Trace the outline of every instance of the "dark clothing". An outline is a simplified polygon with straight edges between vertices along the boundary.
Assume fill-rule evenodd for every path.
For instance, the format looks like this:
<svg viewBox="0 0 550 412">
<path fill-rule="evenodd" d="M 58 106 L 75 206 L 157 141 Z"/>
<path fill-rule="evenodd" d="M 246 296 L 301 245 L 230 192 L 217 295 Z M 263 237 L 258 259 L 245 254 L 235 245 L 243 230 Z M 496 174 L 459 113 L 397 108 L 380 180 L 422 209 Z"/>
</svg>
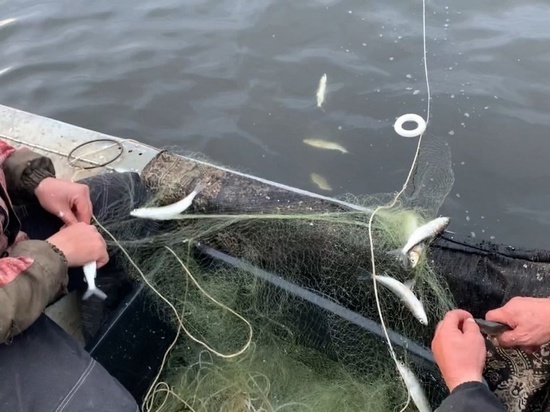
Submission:
<svg viewBox="0 0 550 412">
<path fill-rule="evenodd" d="M 32 325 L 23 332 L 15 336 L 10 345 L 0 345 L 0 374 L 1 378 L 0 411 L 36 412 L 139 412 L 138 406 L 128 391 L 85 351 L 82 346 L 43 313 Z"/>
<path fill-rule="evenodd" d="M 139 407 L 129 392 L 83 349 L 79 343 L 45 315 L 41 314 L 38 319 L 22 332 L 11 337 L 9 344 L 0 344 L 0 411 L 41 412 L 112 412 L 139 412 Z M 137 224 L 134 218 L 121 219 L 147 199 L 148 193 L 136 173 L 98 175 L 82 181 L 89 186 L 94 213 L 102 224 L 110 224 L 114 221 L 148 231 L 147 224 Z M 89 339 L 96 332 L 107 313 L 116 307 L 122 297 L 121 286 L 127 282 L 122 271 L 116 268 L 115 259 L 111 259 L 107 265 L 98 270 L 96 284 L 109 296 L 105 302 L 93 297 L 81 303 L 84 336 Z M 19 204 L 14 208 L 20 220 L 22 229 L 32 239 L 43 240 L 57 232 L 63 224 L 59 218 L 43 210 L 35 200 L 30 199 L 24 204 Z M 81 292 L 86 289 L 82 268 L 70 268 L 68 272 L 68 289 Z"/>
<path fill-rule="evenodd" d="M 453 391 L 442 403 L 436 410 L 436 412 L 504 412 L 505 408 L 497 398 L 486 385 L 480 382 L 466 382 L 456 387 Z"/>
</svg>

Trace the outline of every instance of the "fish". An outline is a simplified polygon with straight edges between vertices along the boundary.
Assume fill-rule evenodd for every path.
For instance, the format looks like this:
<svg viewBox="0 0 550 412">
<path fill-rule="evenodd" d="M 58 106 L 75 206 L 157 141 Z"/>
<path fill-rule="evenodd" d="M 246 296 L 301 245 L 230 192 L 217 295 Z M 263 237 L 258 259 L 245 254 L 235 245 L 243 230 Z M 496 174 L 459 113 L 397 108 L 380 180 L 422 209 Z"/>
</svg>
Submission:
<svg viewBox="0 0 550 412">
<path fill-rule="evenodd" d="M 135 209 L 130 212 L 130 215 L 134 217 L 156 220 L 175 220 L 183 217 L 182 213 L 190 207 L 195 197 L 207 186 L 199 182 L 192 192 L 182 199 L 172 204 L 160 207 L 147 207 Z"/>
<path fill-rule="evenodd" d="M 316 95 L 317 105 L 317 107 L 321 108 L 325 98 L 327 80 L 327 76 L 325 72 L 320 79 L 319 84 Z"/>
<path fill-rule="evenodd" d="M 418 220 L 418 216 L 414 213 L 407 213 L 404 220 L 402 224 L 403 228 L 403 232 L 404 234 L 407 238 L 419 227 Z"/>
<path fill-rule="evenodd" d="M 329 150 L 335 150 L 339 151 L 343 153 L 348 153 L 347 149 L 346 149 L 341 145 L 337 143 L 325 140 L 319 139 L 305 139 L 302 141 L 306 144 L 317 148 Z"/>
<path fill-rule="evenodd" d="M 107 295 L 96 286 L 95 281 L 97 270 L 97 264 L 94 260 L 93 262 L 88 263 L 83 266 L 83 270 L 88 287 L 87 291 L 86 291 L 81 299 L 86 300 L 94 295 L 103 300 L 107 299 Z"/>
<path fill-rule="evenodd" d="M 329 191 L 333 189 L 332 188 L 326 179 L 322 176 L 316 173 L 311 173 L 310 177 L 313 183 L 315 183 L 320 189 Z"/>
<path fill-rule="evenodd" d="M 426 243 L 422 242 L 412 247 L 410 251 L 408 253 L 408 258 L 410 265 L 410 267 L 414 269 L 416 267 L 422 256 L 423 251 L 425 248 L 425 244 Z"/>
<path fill-rule="evenodd" d="M 409 260 L 408 253 L 413 247 L 434 237 L 444 232 L 451 220 L 447 217 L 439 217 L 417 228 L 409 237 L 404 247 L 387 252 L 387 253 L 396 257 L 399 259 L 405 268 L 409 268 Z"/>
<path fill-rule="evenodd" d="M 415 295 L 412 290 L 414 286 L 414 280 L 403 283 L 387 275 L 376 275 L 375 279 L 390 290 L 396 295 L 397 295 L 414 316 L 422 325 L 428 325 L 428 319 L 423 304 Z M 369 273 L 371 279 L 373 275 Z"/>
<path fill-rule="evenodd" d="M 419 412 L 431 412 L 431 408 L 430 404 L 422 387 L 418 379 L 411 369 L 408 368 L 404 363 L 400 361 L 396 361 L 397 368 L 414 403 Z"/>
</svg>

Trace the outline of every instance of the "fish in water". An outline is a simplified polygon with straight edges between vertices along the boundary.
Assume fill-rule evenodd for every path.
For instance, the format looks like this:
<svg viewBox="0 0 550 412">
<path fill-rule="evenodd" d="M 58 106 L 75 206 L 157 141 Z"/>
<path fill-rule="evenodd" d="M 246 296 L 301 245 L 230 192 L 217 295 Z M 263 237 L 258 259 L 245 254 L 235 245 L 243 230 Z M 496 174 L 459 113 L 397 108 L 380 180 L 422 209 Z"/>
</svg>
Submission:
<svg viewBox="0 0 550 412">
<path fill-rule="evenodd" d="M 396 249 L 388 252 L 389 254 L 397 257 L 402 263 L 405 268 L 409 268 L 409 260 L 408 253 L 413 247 L 438 235 L 444 231 L 449 224 L 450 220 L 448 217 L 439 217 L 417 228 L 409 237 L 404 247 L 400 249 Z"/>
<path fill-rule="evenodd" d="M 313 183 L 315 183 L 320 189 L 330 191 L 332 190 L 332 188 L 326 179 L 322 176 L 316 173 L 311 173 L 310 177 Z"/>
<path fill-rule="evenodd" d="M 107 295 L 96 286 L 95 281 L 97 270 L 97 265 L 95 261 L 86 264 L 83 266 L 83 270 L 88 287 L 87 291 L 86 291 L 81 299 L 85 300 L 89 298 L 94 295 L 103 300 L 107 299 Z"/>
<path fill-rule="evenodd" d="M 329 150 L 335 150 L 339 151 L 343 153 L 348 153 L 348 151 L 341 145 L 337 143 L 325 140 L 319 139 L 304 139 L 303 142 L 308 145 L 317 148 Z"/>
<path fill-rule="evenodd" d="M 414 286 L 414 281 L 410 281 L 403 283 L 389 276 L 376 275 L 375 279 L 394 293 L 404 303 L 406 307 L 410 309 L 414 316 L 424 325 L 428 325 L 428 319 L 423 304 L 415 295 L 412 290 Z M 374 275 L 369 274 L 371 278 Z"/>
<path fill-rule="evenodd" d="M 415 375 L 403 362 L 397 361 L 397 368 L 413 401 L 419 412 L 431 412 L 431 408 L 430 404 L 420 383 L 418 379 Z"/>
<path fill-rule="evenodd" d="M 183 217 L 182 213 L 191 205 L 195 197 L 204 189 L 205 185 L 200 182 L 188 196 L 172 204 L 160 207 L 147 207 L 135 209 L 129 213 L 131 216 L 148 219 L 157 220 L 175 220 Z"/>
<path fill-rule="evenodd" d="M 317 105 L 320 109 L 321 108 L 325 98 L 327 79 L 327 75 L 325 74 L 327 73 L 323 74 L 319 82 L 319 84 L 318 89 L 316 95 Z"/>
</svg>

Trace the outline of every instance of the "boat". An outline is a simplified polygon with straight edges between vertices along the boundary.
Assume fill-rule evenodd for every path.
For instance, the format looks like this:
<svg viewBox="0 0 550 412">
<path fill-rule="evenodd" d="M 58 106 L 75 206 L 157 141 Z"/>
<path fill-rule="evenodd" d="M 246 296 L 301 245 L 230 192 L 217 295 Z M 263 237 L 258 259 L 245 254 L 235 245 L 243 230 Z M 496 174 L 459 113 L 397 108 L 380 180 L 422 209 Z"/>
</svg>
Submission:
<svg viewBox="0 0 550 412">
<path fill-rule="evenodd" d="M 446 233 L 431 245 L 428 257 L 446 279 L 458 306 L 467 309 L 476 317 L 483 317 L 486 311 L 501 305 L 510 298 L 517 295 L 550 296 L 550 284 L 539 280 L 550 274 L 550 252 L 545 250 L 528 250 L 485 242 L 473 243 Z M 5 106 L 0 106 L 0 137 L 16 147 L 24 146 L 52 158 L 59 177 L 76 180 L 100 173 L 136 172 L 141 173 L 156 159 L 167 152 L 134 140 L 111 136 Z M 174 330 L 146 308 L 146 296 L 143 292 L 144 285 L 137 284 L 86 349 L 138 399 L 142 398 L 158 370 L 165 350 L 175 334 Z M 335 303 L 331 300 L 289 283 L 277 275 L 257 268 L 236 256 L 206 245 L 199 251 L 204 255 L 228 265 L 239 267 L 272 284 L 274 288 L 289 291 L 308 303 L 319 312 L 330 311 L 356 327 L 383 338 L 382 331 L 376 322 Z M 257 186 L 276 194 L 280 199 L 299 198 L 301 202 L 310 202 L 311 207 L 362 210 L 359 206 L 209 164 L 202 161 L 170 153 L 174 161 L 181 161 L 191 169 L 197 164 L 223 174 L 233 185 Z M 389 334 L 394 344 L 408 353 L 422 371 L 423 383 L 430 385 L 440 381 L 430 350 L 394 332 Z M 70 334 L 82 342 L 77 299 L 74 294 L 69 294 L 46 309 L 46 313 Z M 442 399 L 444 391 L 431 391 L 434 405 Z M 166 343 L 153 346 L 146 344 L 152 339 Z M 128 340 L 128 329 L 133 338 Z"/>
</svg>

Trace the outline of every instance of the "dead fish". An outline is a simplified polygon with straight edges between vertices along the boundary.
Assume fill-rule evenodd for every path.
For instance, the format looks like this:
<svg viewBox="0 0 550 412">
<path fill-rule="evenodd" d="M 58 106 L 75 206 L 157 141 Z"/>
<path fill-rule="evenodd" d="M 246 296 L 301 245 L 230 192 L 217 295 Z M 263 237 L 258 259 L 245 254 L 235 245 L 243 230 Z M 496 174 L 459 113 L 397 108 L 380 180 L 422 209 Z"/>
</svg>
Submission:
<svg viewBox="0 0 550 412">
<path fill-rule="evenodd" d="M 428 325 L 428 321 L 426 313 L 422 303 L 415 295 L 412 290 L 415 284 L 414 279 L 403 283 L 387 275 L 376 275 L 375 278 L 378 282 L 386 287 L 394 293 L 405 305 L 420 322 L 424 325 Z M 372 273 L 366 272 L 368 275 L 363 275 L 358 278 L 364 280 L 368 277 L 372 278 Z"/>
<path fill-rule="evenodd" d="M 318 89 L 316 95 L 317 105 L 320 109 L 321 108 L 325 98 L 327 79 L 327 75 L 325 74 L 327 73 L 323 74 L 319 82 L 319 84 Z"/>
<path fill-rule="evenodd" d="M 135 209 L 129 213 L 130 215 L 136 217 L 154 220 L 175 220 L 183 217 L 182 213 L 191 205 L 194 199 L 204 188 L 206 184 L 199 183 L 189 195 L 182 199 L 172 204 L 160 207 L 147 207 Z"/>
<path fill-rule="evenodd" d="M 388 254 L 396 256 L 402 263 L 405 268 L 409 268 L 409 263 L 408 252 L 415 246 L 423 242 L 436 236 L 444 231 L 451 220 L 447 217 L 439 217 L 417 228 L 410 236 L 403 248 L 390 251 Z"/>
<path fill-rule="evenodd" d="M 342 153 L 348 153 L 347 149 L 346 149 L 341 145 L 337 143 L 325 140 L 319 139 L 304 139 L 303 142 L 308 145 L 317 148 L 329 150 L 336 150 L 341 152 Z"/>
<path fill-rule="evenodd" d="M 397 361 L 397 368 L 413 401 L 419 412 L 431 412 L 431 407 L 428 401 L 424 391 L 418 379 L 414 373 L 403 362 Z"/>
<path fill-rule="evenodd" d="M 97 272 L 97 264 L 95 261 L 87 264 L 83 266 L 83 270 L 88 287 L 87 291 L 83 295 L 82 299 L 85 300 L 89 298 L 93 295 L 98 297 L 103 300 L 107 299 L 107 295 L 96 286 L 95 281 L 96 276 Z"/>
<path fill-rule="evenodd" d="M 402 225 L 403 227 L 403 231 L 404 235 L 408 238 L 419 226 L 418 221 L 418 217 L 416 214 L 412 213 L 407 213 Z"/>
<path fill-rule="evenodd" d="M 316 173 L 311 173 L 310 177 L 313 183 L 315 183 L 320 189 L 330 191 L 332 190 L 332 188 L 326 179 L 322 176 Z"/>
<path fill-rule="evenodd" d="M 415 268 L 420 260 L 422 256 L 423 251 L 425 247 L 425 243 L 423 242 L 412 247 L 410 251 L 408 253 L 408 257 L 410 265 L 411 268 Z"/>
</svg>

